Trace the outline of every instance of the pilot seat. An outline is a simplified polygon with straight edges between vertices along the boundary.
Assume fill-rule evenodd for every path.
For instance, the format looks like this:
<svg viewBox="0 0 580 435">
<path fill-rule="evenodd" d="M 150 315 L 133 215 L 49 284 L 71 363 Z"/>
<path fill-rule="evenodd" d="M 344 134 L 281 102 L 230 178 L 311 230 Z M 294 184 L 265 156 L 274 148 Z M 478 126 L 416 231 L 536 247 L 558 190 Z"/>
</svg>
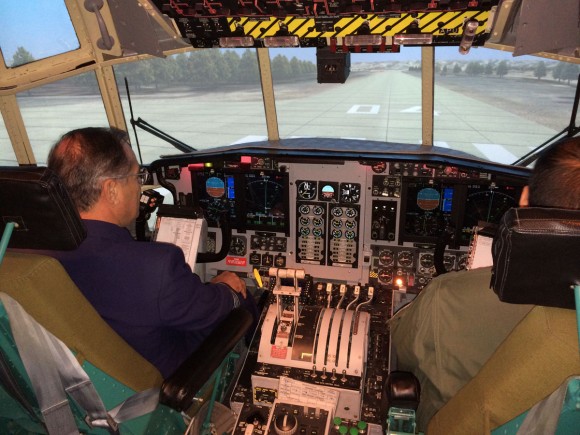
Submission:
<svg viewBox="0 0 580 435">
<path fill-rule="evenodd" d="M 471 381 L 467 384 L 432 417 L 427 428 L 427 434 L 511 434 L 515 433 L 536 434 L 556 433 L 561 434 L 576 433 L 580 425 L 580 356 L 579 352 L 580 302 L 580 211 L 531 207 L 510 209 L 504 215 L 493 243 L 493 270 L 492 287 L 502 302 L 536 305 L 513 330 Z"/>
<path fill-rule="evenodd" d="M 236 309 L 215 329 L 195 352 L 168 379 L 163 379 L 159 371 L 126 343 L 99 315 L 75 285 L 59 262 L 52 257 L 17 251 L 26 249 L 43 250 L 69 250 L 78 247 L 86 235 L 82 221 L 63 185 L 49 168 L 0 168 L 0 229 L 3 233 L 0 249 L 0 409 L 0 433 L 63 433 L 63 422 L 46 421 L 48 396 L 69 398 L 55 407 L 70 407 L 78 433 L 185 433 L 188 419 L 182 414 L 200 400 L 197 395 L 220 383 L 221 376 L 212 376 L 222 370 L 229 354 L 250 327 L 253 317 L 244 309 Z M 138 417 L 144 407 L 129 412 L 127 420 L 120 424 L 113 419 L 111 411 L 99 420 L 90 405 L 70 388 L 66 392 L 39 390 L 36 384 L 54 384 L 53 391 L 68 385 L 71 377 L 89 378 L 77 385 L 91 384 L 107 410 L 125 401 L 127 409 L 140 400 L 153 403 L 152 410 Z M 26 349 L 41 336 L 50 338 L 37 340 L 57 349 L 60 342 L 71 351 L 80 368 L 80 372 L 69 371 L 66 356 L 55 363 L 41 359 L 54 354 L 44 350 Z M 45 366 L 55 366 L 63 381 L 43 378 L 48 371 Z M 16 315 L 7 314 L 8 306 L 15 306 L 22 321 L 16 325 Z M 17 335 L 24 336 L 24 345 L 15 341 Z M 32 354 L 31 361 L 25 362 L 21 355 Z M 28 329 L 39 330 L 38 335 L 28 334 Z"/>
</svg>

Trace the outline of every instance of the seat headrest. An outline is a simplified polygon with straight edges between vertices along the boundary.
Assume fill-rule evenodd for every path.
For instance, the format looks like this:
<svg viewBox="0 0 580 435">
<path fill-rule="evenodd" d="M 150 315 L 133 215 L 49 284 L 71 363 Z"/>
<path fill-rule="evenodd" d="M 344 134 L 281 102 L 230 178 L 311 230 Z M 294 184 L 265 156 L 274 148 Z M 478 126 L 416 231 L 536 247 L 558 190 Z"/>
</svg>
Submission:
<svg viewBox="0 0 580 435">
<path fill-rule="evenodd" d="M 86 230 L 75 206 L 64 186 L 54 172 L 47 168 L 35 167 L 0 167 L 0 232 L 3 232 L 8 222 L 15 222 L 16 226 L 13 231 L 9 244 L 9 248 L 27 249 L 66 250 L 76 249 L 86 236 Z"/>
<path fill-rule="evenodd" d="M 492 287 L 502 301 L 511 303 L 528 304 L 575 309 L 573 286 L 580 283 L 580 210 L 569 210 L 550 208 L 529 207 L 527 208 L 512 208 L 505 213 L 501 221 L 492 246 L 493 266 Z"/>
</svg>

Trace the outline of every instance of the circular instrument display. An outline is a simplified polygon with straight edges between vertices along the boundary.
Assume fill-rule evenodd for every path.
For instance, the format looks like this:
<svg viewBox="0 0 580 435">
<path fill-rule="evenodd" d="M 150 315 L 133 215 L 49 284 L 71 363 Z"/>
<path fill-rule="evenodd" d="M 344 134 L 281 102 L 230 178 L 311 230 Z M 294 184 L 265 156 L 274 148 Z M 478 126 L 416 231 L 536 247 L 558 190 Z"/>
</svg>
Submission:
<svg viewBox="0 0 580 435">
<path fill-rule="evenodd" d="M 206 184 L 205 186 L 207 194 L 211 197 L 216 198 L 220 198 L 224 196 L 225 192 L 225 184 L 223 180 L 217 177 L 211 177 L 206 180 Z"/>
<path fill-rule="evenodd" d="M 381 173 L 385 172 L 386 168 L 386 162 L 378 162 L 371 166 L 371 169 L 376 173 Z"/>
<path fill-rule="evenodd" d="M 389 265 L 393 263 L 394 259 L 394 254 L 392 250 L 386 249 L 384 249 L 379 252 L 379 262 L 384 265 Z"/>
<path fill-rule="evenodd" d="M 297 190 L 298 194 L 298 198 L 304 200 L 311 200 L 316 197 L 317 187 L 317 183 L 314 181 L 301 181 L 298 185 Z"/>
<path fill-rule="evenodd" d="M 246 241 L 245 237 L 236 236 L 232 236 L 229 252 L 231 255 L 240 256 L 244 256 L 246 253 Z"/>
<path fill-rule="evenodd" d="M 346 203 L 356 203 L 360 200 L 361 192 L 361 185 L 357 183 L 340 183 L 340 201 Z"/>
<path fill-rule="evenodd" d="M 443 261 L 446 271 L 450 271 L 454 269 L 455 265 L 455 256 L 453 255 L 445 255 Z"/>
<path fill-rule="evenodd" d="M 378 272 L 378 279 L 383 283 L 390 283 L 393 277 L 393 274 L 392 269 L 388 268 L 380 268 Z"/>
<path fill-rule="evenodd" d="M 319 227 L 323 225 L 324 222 L 323 219 L 322 219 L 318 217 L 314 217 L 312 220 L 312 222 L 315 227 Z"/>
<path fill-rule="evenodd" d="M 398 263 L 400 266 L 407 267 L 411 266 L 413 262 L 413 256 L 412 252 L 408 251 L 402 251 L 400 252 L 399 252 L 397 257 Z"/>
<path fill-rule="evenodd" d="M 338 217 L 342 216 L 343 212 L 342 208 L 338 207 L 334 207 L 331 212 L 332 215 L 336 217 Z"/>
<path fill-rule="evenodd" d="M 434 255 L 429 253 L 424 253 L 426 254 L 422 254 L 419 261 L 421 266 L 427 269 L 428 269 L 434 266 Z"/>
<path fill-rule="evenodd" d="M 327 184 L 321 187 L 321 196 L 323 197 L 319 198 L 323 200 L 329 201 L 335 198 L 336 196 L 336 192 L 334 186 L 330 185 L 331 184 Z"/>
<path fill-rule="evenodd" d="M 432 210 L 436 209 L 439 205 L 440 199 L 440 194 L 436 189 L 432 188 L 422 188 L 417 194 L 417 204 L 421 210 Z"/>
</svg>

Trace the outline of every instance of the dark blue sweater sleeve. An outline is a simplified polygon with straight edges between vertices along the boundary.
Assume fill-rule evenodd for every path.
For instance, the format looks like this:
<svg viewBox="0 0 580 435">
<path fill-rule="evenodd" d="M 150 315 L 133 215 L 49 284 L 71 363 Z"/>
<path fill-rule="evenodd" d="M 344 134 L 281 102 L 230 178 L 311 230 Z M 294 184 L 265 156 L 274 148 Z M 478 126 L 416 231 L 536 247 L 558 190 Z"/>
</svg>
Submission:
<svg viewBox="0 0 580 435">
<path fill-rule="evenodd" d="M 163 261 L 163 274 L 162 288 L 159 294 L 158 307 L 160 320 L 165 326 L 185 331 L 202 330 L 216 326 L 234 307 L 236 297 L 227 285 L 219 284 L 203 283 L 198 275 L 194 274 L 186 262 L 181 249 L 168 249 L 167 254 L 159 261 Z"/>
</svg>

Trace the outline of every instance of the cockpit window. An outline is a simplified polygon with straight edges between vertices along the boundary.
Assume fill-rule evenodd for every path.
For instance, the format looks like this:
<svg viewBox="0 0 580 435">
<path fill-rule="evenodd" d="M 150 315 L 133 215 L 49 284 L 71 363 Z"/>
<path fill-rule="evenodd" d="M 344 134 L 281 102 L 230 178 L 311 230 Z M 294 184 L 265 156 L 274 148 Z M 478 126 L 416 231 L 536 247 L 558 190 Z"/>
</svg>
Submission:
<svg viewBox="0 0 580 435">
<path fill-rule="evenodd" d="M 491 161 L 510 164 L 562 131 L 569 124 L 580 65 L 529 56 L 513 57 L 510 53 L 478 47 L 473 49 L 466 55 L 459 54 L 457 48 L 435 47 L 435 92 L 434 145 L 463 151 Z"/>
<path fill-rule="evenodd" d="M 15 166 L 18 164 L 13 148 L 12 148 L 10 139 L 2 116 L 0 116 L 0 166 Z"/>
<path fill-rule="evenodd" d="M 109 125 L 95 74 L 91 71 L 83 74 L 34 88 L 17 94 L 17 100 L 37 163 L 45 165 L 49 149 L 58 139 L 61 135 L 72 129 L 90 126 L 101 126 L 105 127 Z"/>
<path fill-rule="evenodd" d="M 80 47 L 70 16 L 63 0 L 41 0 L 32 2 L 10 1 L 0 1 L 0 48 L 4 58 L 4 62 L 7 67 L 15 67 L 35 61 L 74 50 Z"/>
<path fill-rule="evenodd" d="M 335 76 L 330 75 L 330 80 L 346 77 L 344 83 L 326 82 L 325 68 L 343 67 L 341 58 L 320 61 L 322 73 L 318 75 L 316 49 L 301 48 L 297 49 L 270 50 L 279 127 L 281 138 L 312 137 L 351 138 L 414 144 L 421 144 L 421 97 L 420 48 L 406 48 L 405 55 L 392 53 L 372 54 L 350 54 L 350 68 L 346 67 Z"/>
<path fill-rule="evenodd" d="M 187 145 L 198 150 L 232 144 L 262 140 L 267 137 L 265 117 L 256 54 L 254 50 L 232 50 L 210 49 L 174 55 L 163 59 L 153 59 L 118 65 L 114 67 L 126 119 L 130 119 L 131 107 L 136 121 L 139 117 L 148 124 Z M 137 128 L 137 134 L 144 163 L 149 163 L 163 155 L 181 153 L 178 149 L 148 131 Z M 134 132 L 130 129 L 131 142 L 135 145 L 137 141 Z M 128 86 L 131 106 L 126 89 Z"/>
</svg>

